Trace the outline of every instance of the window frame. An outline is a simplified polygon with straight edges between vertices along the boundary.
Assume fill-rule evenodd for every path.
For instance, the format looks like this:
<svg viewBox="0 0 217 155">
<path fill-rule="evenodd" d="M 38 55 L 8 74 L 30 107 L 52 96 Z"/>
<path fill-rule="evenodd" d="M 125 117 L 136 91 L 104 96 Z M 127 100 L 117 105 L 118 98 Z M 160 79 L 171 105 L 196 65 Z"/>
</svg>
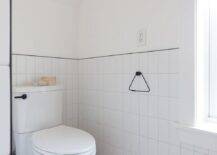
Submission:
<svg viewBox="0 0 217 155">
<path fill-rule="evenodd" d="M 202 123 L 206 122 L 211 123 L 217 123 L 217 112 L 215 117 L 212 112 L 212 115 L 210 110 L 212 106 L 211 99 L 211 67 L 211 35 L 211 19 L 210 8 L 213 4 L 211 3 L 215 0 L 197 0 L 197 5 L 196 26 L 196 77 L 196 108 L 196 123 Z"/>
<path fill-rule="evenodd" d="M 196 113 L 196 123 L 200 123 L 214 121 L 217 123 L 217 117 L 215 121 L 214 119 L 210 117 L 210 46 L 209 42 L 210 38 L 210 25 L 209 20 L 210 22 L 209 13 L 209 3 L 206 2 L 210 0 L 197 0 L 197 5 L 196 26 L 196 76 Z"/>
</svg>

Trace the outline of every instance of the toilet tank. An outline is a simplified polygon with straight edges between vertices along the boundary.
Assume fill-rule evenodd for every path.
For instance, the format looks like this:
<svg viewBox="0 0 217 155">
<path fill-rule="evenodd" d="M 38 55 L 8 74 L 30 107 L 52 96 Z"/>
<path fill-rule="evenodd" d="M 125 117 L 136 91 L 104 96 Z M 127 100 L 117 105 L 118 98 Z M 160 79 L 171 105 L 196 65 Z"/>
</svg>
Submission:
<svg viewBox="0 0 217 155">
<path fill-rule="evenodd" d="M 13 129 L 15 133 L 23 133 L 32 132 L 52 127 L 62 124 L 62 116 L 63 92 L 62 88 L 58 86 L 37 86 L 35 87 L 17 87 L 13 89 Z M 18 98 L 23 95 L 27 95 L 26 99 Z"/>
</svg>

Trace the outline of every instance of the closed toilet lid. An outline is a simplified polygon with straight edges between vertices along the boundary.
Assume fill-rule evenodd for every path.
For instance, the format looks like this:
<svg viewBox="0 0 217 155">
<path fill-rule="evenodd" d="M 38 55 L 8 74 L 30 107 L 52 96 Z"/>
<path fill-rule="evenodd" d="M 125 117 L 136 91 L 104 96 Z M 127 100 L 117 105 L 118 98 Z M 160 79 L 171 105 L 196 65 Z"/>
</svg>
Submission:
<svg viewBox="0 0 217 155">
<path fill-rule="evenodd" d="M 57 127 L 56 127 L 39 131 L 34 133 L 32 137 L 32 142 L 34 147 L 41 150 L 52 153 L 59 154 L 77 154 L 81 153 L 88 152 L 95 148 L 95 140 L 93 136 L 86 132 L 78 129 L 62 125 Z"/>
</svg>

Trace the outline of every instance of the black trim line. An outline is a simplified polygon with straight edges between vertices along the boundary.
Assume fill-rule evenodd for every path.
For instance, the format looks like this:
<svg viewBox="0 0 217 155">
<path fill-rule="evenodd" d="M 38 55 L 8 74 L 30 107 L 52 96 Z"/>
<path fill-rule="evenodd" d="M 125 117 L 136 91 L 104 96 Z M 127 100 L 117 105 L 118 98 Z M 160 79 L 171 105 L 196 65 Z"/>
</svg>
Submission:
<svg viewBox="0 0 217 155">
<path fill-rule="evenodd" d="M 148 53 L 152 52 L 156 52 L 169 51 L 181 49 L 178 47 L 175 48 L 171 48 L 163 49 L 153 50 L 143 51 L 133 52 L 129 52 L 121 54 L 117 54 L 105 55 L 92 57 L 80 58 L 70 58 L 58 57 L 48 56 L 34 55 L 24 54 L 20 54 L 12 53 L 12 55 L 23 56 L 29 56 L 36 57 L 49 58 L 64 59 L 75 60 L 79 60 L 94 59 L 99 58 L 112 57 L 125 55 L 138 54 Z"/>
<path fill-rule="evenodd" d="M 46 56 L 35 55 L 25 54 L 20 54 L 12 53 L 12 55 L 23 56 L 37 57 L 45 58 L 49 58 L 62 59 L 76 60 L 79 60 L 76 58 L 68 58 L 60 57 Z"/>
<path fill-rule="evenodd" d="M 131 52 L 120 54 L 114 54 L 101 56 L 91 57 L 77 59 L 80 60 L 92 59 L 99 58 L 111 57 L 120 56 L 127 55 L 136 54 L 140 54 L 147 53 L 156 52 L 169 51 L 181 49 L 178 47 L 174 48 L 162 49 L 155 50 L 141 51 L 135 52 Z"/>
</svg>

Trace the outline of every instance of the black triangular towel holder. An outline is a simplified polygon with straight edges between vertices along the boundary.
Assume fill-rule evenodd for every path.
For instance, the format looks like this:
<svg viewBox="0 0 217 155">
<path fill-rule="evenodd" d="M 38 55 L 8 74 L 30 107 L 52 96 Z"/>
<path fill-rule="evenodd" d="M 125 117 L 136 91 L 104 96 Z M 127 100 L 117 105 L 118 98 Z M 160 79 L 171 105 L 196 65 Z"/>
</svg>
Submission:
<svg viewBox="0 0 217 155">
<path fill-rule="evenodd" d="M 132 79 L 131 83 L 129 87 L 129 90 L 135 92 L 146 92 L 147 93 L 151 91 L 147 81 L 146 80 L 144 76 L 141 71 L 137 71 L 134 76 L 133 81 Z M 133 84 L 133 83 L 137 76 L 142 76 L 143 79 L 147 87 L 147 90 L 136 90 L 131 88 Z"/>
</svg>

